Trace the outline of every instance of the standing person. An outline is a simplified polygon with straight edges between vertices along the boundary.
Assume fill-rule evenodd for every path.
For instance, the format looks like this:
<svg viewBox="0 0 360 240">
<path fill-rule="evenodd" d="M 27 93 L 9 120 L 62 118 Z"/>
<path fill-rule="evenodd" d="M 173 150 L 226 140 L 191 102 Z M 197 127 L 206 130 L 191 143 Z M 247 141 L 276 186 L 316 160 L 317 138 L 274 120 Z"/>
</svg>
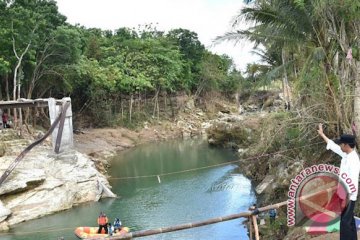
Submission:
<svg viewBox="0 0 360 240">
<path fill-rule="evenodd" d="M 108 219 L 105 213 L 101 212 L 97 220 L 99 226 L 98 231 L 99 235 L 101 232 L 102 228 L 104 228 L 105 232 L 105 234 L 108 234 L 108 226 L 107 228 L 108 223 Z"/>
<path fill-rule="evenodd" d="M 340 138 L 334 141 L 330 139 L 324 134 L 322 124 L 319 124 L 318 133 L 323 139 L 327 144 L 326 148 L 331 150 L 335 153 L 342 157 L 340 167 L 340 176 L 344 173 L 350 178 L 356 189 L 355 191 L 350 193 L 348 186 L 346 185 L 348 191 L 349 197 L 349 201 L 344 209 L 341 214 L 340 227 L 340 240 L 357 240 L 357 233 L 354 216 L 354 211 L 355 203 L 357 199 L 358 189 L 358 184 L 360 168 L 360 164 L 359 157 L 355 149 L 356 140 L 354 135 L 345 134 L 340 136 Z M 347 198 L 342 196 L 338 196 L 344 200 Z"/>
<path fill-rule="evenodd" d="M 271 209 L 269 210 L 270 224 L 272 224 L 276 221 L 275 220 L 277 213 L 276 209 Z"/>
<path fill-rule="evenodd" d="M 8 114 L 4 111 L 2 115 L 2 120 L 4 129 L 5 128 L 9 128 L 8 121 Z"/>
</svg>

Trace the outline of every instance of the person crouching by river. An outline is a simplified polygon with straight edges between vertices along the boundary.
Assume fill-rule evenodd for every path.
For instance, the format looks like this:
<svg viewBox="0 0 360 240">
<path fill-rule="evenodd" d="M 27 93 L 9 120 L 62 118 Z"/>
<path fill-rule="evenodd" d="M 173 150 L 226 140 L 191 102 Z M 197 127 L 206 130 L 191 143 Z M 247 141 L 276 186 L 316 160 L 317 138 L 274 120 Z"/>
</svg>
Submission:
<svg viewBox="0 0 360 240">
<path fill-rule="evenodd" d="M 108 219 L 105 213 L 101 212 L 97 220 L 99 226 L 98 233 L 99 235 L 101 232 L 101 231 L 103 227 L 105 231 L 105 234 L 108 234 Z"/>
<path fill-rule="evenodd" d="M 330 139 L 324 134 L 322 124 L 319 124 L 318 129 L 318 133 L 323 139 L 327 144 L 325 149 L 329 149 L 341 157 L 340 172 L 339 177 L 344 173 L 350 178 L 352 182 L 355 186 L 356 191 L 351 192 L 351 194 L 348 190 L 349 200 L 347 204 L 341 214 L 340 225 L 340 240 L 357 240 L 357 233 L 354 216 L 354 211 L 355 203 L 357 199 L 358 191 L 358 185 L 360 169 L 360 162 L 359 157 L 355 149 L 356 143 L 356 139 L 354 135 L 345 134 L 340 136 L 340 138 L 334 141 Z M 341 194 L 338 194 L 341 199 L 346 202 L 346 196 L 341 196 Z"/>
</svg>

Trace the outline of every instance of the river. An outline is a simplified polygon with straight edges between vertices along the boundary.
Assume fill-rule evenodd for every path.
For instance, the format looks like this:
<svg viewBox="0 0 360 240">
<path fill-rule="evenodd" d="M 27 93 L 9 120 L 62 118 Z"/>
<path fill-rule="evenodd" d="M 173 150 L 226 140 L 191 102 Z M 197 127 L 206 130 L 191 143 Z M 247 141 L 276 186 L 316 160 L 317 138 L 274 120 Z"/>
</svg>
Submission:
<svg viewBox="0 0 360 240">
<path fill-rule="evenodd" d="M 0 240 L 58 239 L 61 235 L 65 239 L 76 239 L 73 230 L 78 226 L 96 226 L 96 220 L 100 211 L 104 211 L 112 222 L 115 217 L 120 217 L 124 226 L 128 226 L 133 231 L 170 226 L 185 223 L 202 221 L 207 219 L 246 211 L 249 206 L 256 201 L 255 196 L 250 180 L 244 177 L 236 164 L 230 163 L 238 158 L 230 151 L 209 147 L 207 143 L 199 140 L 189 140 L 183 141 L 175 140 L 166 142 L 148 144 L 124 151 L 117 155 L 112 161 L 109 172 L 111 176 L 110 183 L 113 187 L 113 191 L 120 197 L 116 199 L 104 199 L 98 202 L 87 203 L 59 213 L 17 225 L 7 234 L 0 234 Z M 140 238 L 148 240 L 153 239 L 162 240 L 179 239 L 195 240 L 202 239 L 237 239 L 248 239 L 246 227 L 242 223 L 244 219 L 237 219 L 229 221 L 187 230 Z"/>
</svg>

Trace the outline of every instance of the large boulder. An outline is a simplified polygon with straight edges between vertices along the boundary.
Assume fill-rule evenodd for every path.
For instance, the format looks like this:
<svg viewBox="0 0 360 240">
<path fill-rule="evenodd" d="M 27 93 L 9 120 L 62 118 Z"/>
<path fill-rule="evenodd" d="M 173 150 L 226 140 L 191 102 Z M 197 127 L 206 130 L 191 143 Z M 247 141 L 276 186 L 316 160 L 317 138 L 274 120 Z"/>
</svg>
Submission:
<svg viewBox="0 0 360 240">
<path fill-rule="evenodd" d="M 0 196 L 3 195 L 26 191 L 35 187 L 41 184 L 45 181 L 46 177 L 45 171 L 41 169 L 15 169 L 9 176 L 6 181 L 5 183 L 0 186 Z M 7 169 L 0 168 L 1 173 L 2 172 L 3 172 Z"/>
<path fill-rule="evenodd" d="M 75 151 L 69 151 L 58 155 L 53 154 L 51 146 L 39 146 L 25 156 L 23 160 L 4 183 L 0 187 L 0 197 L 3 204 L 3 212 L 0 204 L 0 228 L 6 229 L 6 226 L 10 226 L 22 222 L 71 208 L 75 205 L 85 202 L 92 201 L 97 201 L 102 197 L 115 197 L 116 195 L 111 192 L 109 183 L 104 175 L 98 172 L 93 162 L 85 155 Z M 2 173 L 13 161 L 15 156 L 5 156 L 0 159 L 2 169 Z"/>
</svg>

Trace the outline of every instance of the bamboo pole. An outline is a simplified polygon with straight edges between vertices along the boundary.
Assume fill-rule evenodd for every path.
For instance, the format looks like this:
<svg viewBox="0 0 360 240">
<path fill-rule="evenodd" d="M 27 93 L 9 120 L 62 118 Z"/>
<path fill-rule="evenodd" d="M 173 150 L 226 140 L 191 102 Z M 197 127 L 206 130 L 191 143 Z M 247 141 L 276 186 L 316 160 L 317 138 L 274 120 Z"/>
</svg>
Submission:
<svg viewBox="0 0 360 240">
<path fill-rule="evenodd" d="M 249 234 L 250 240 L 253 240 L 253 235 L 252 231 L 253 233 L 252 217 L 248 217 L 249 221 Z"/>
<path fill-rule="evenodd" d="M 256 215 L 252 215 L 251 217 L 253 222 L 254 229 L 255 239 L 258 240 L 259 240 L 259 231 L 257 223 Z"/>
<path fill-rule="evenodd" d="M 235 219 L 243 217 L 249 217 L 249 219 L 255 217 L 255 222 L 253 218 L 254 229 L 255 228 L 256 216 L 258 213 L 267 211 L 271 209 L 277 209 L 283 206 L 287 205 L 287 200 L 282 202 L 278 203 L 255 209 L 254 211 L 249 211 L 216 218 L 214 218 L 203 221 L 192 223 L 182 224 L 173 226 L 147 230 L 132 232 L 125 234 L 121 236 L 114 236 L 103 238 L 97 238 L 98 240 L 103 239 L 120 240 L 146 236 L 164 233 L 199 227 L 212 224 Z M 338 186 L 333 186 L 333 187 L 303 196 L 299 198 L 296 198 L 296 200 L 304 200 L 313 196 L 316 195 L 327 192 L 331 192 L 335 190 Z M 258 227 L 256 222 L 257 233 L 258 231 Z M 259 240 L 259 234 L 256 239 Z M 256 229 L 255 232 L 256 235 Z"/>
<path fill-rule="evenodd" d="M 235 219 L 243 217 L 247 217 L 251 216 L 251 212 L 249 211 L 247 212 L 243 212 L 226 216 L 214 218 L 199 222 L 182 224 L 173 226 L 147 230 L 131 232 L 121 236 L 117 236 L 107 237 L 106 238 L 107 239 L 115 240 L 128 239 L 139 237 L 141 237 L 158 234 L 163 233 L 171 232 L 181 230 L 187 229 L 204 226 L 212 224 Z M 105 239 L 105 238 L 98 238 L 99 239 Z"/>
</svg>

